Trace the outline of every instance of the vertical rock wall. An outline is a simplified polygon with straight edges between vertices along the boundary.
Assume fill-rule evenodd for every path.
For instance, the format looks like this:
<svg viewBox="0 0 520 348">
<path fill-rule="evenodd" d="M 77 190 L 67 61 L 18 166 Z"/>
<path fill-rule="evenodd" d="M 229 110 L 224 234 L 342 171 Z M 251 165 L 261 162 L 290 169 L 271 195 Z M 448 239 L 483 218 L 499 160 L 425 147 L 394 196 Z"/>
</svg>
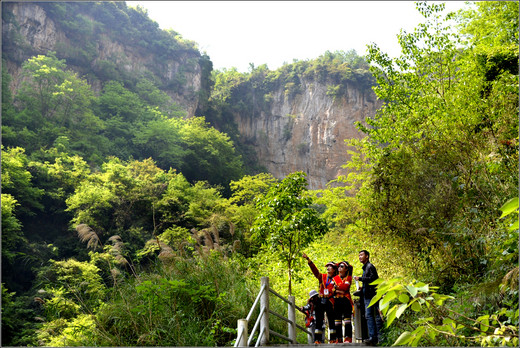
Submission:
<svg viewBox="0 0 520 348">
<path fill-rule="evenodd" d="M 354 124 L 358 121 L 364 123 L 366 118 L 373 116 L 381 104 L 371 90 L 362 91 L 354 85 L 348 86 L 347 95 L 334 97 L 327 95 L 327 85 L 302 80 L 301 93 L 292 98 L 285 97 L 283 89 L 273 93 L 273 101 L 269 112 L 260 112 L 259 116 L 236 115 L 235 120 L 238 125 L 241 136 L 254 144 L 260 161 L 274 176 L 280 179 L 295 171 L 306 171 L 310 189 L 324 188 L 328 182 L 347 172 L 342 167 L 348 160 L 347 148 L 344 139 L 363 137 Z"/>
<path fill-rule="evenodd" d="M 21 81 L 21 64 L 29 58 L 39 54 L 44 55 L 51 51 L 58 52 L 58 45 L 69 47 L 74 47 L 74 41 L 69 39 L 66 32 L 60 31 L 59 27 L 36 2 L 7 2 L 2 4 L 3 17 L 6 11 L 14 15 L 15 24 L 2 21 L 2 34 L 3 50 L 9 50 L 7 56 L 15 59 L 7 59 L 5 63 L 12 78 L 10 88 L 13 92 L 18 88 Z M 188 50 L 179 50 L 175 57 L 170 57 L 160 61 L 161 76 L 156 76 L 161 82 L 163 86 L 168 86 L 182 75 L 182 88 L 171 89 L 167 87 L 163 89 L 172 99 L 186 110 L 188 116 L 193 116 L 198 105 L 198 92 L 201 88 L 201 81 L 202 75 L 199 63 L 200 53 Z M 102 60 L 114 62 L 118 68 L 133 75 L 148 74 L 157 67 L 157 61 L 153 55 L 139 47 L 125 46 L 109 37 L 109 35 L 101 34 L 94 43 L 98 53 L 95 59 L 90 62 L 90 66 L 76 66 L 66 63 L 69 67 L 76 71 L 80 77 L 90 69 L 94 69 L 97 63 Z M 101 82 L 97 80 L 88 80 L 95 92 L 99 92 L 101 88 Z"/>
</svg>

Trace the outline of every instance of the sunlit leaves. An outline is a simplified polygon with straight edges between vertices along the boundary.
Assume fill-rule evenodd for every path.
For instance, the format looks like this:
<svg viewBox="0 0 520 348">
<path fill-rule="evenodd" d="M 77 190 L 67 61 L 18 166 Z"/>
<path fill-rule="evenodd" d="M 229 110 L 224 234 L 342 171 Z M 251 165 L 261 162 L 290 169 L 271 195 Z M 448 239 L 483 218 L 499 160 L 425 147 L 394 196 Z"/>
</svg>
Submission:
<svg viewBox="0 0 520 348">
<path fill-rule="evenodd" d="M 230 187 L 234 193 L 230 199 L 230 201 L 243 204 L 246 203 L 255 203 L 258 198 L 266 193 L 272 184 L 276 182 L 276 180 L 271 174 L 265 173 L 261 173 L 253 176 L 247 175 L 243 176 L 240 180 L 230 182 Z"/>
<path fill-rule="evenodd" d="M 461 281 L 466 276 L 483 268 L 483 258 L 493 258 L 484 251 L 490 249 L 488 239 L 476 237 L 485 229 L 487 238 L 494 241 L 496 206 L 518 188 L 517 171 L 518 102 L 517 51 L 497 48 L 481 57 L 482 49 L 465 43 L 461 34 L 453 30 L 453 15 L 442 15 L 442 5 L 421 2 L 416 5 L 427 20 L 411 32 L 401 32 L 398 38 L 402 51 L 399 57 L 391 58 L 376 45 L 370 45 L 367 57 L 378 83 L 374 90 L 384 104 L 374 117 L 366 121 L 369 126 L 359 126 L 367 135 L 366 140 L 354 142 L 364 160 L 356 163 L 359 168 L 370 167 L 357 197 L 361 205 L 360 209 L 373 225 L 374 231 L 383 231 L 400 239 L 433 274 L 441 261 L 461 265 L 465 271 L 457 272 L 455 267 L 449 267 L 445 287 L 451 286 L 453 280 Z M 489 11 L 476 18 L 469 18 L 477 25 L 494 11 Z M 500 29 L 514 29 L 516 21 L 503 21 Z M 518 6 L 514 4 L 501 7 L 501 16 L 508 17 L 502 9 Z M 482 22 L 484 35 L 494 35 Z M 441 259 L 446 253 L 453 256 L 449 261 Z M 471 247 L 461 248 L 470 240 Z"/>
<path fill-rule="evenodd" d="M 257 203 L 258 214 L 251 230 L 254 238 L 261 241 L 285 263 L 289 274 L 289 293 L 291 293 L 291 282 L 292 266 L 295 259 L 300 256 L 301 249 L 307 245 L 315 237 L 326 232 L 327 228 L 326 223 L 320 217 L 316 210 L 311 208 L 312 201 L 306 194 L 307 181 L 303 172 L 296 172 L 289 175 L 281 182 L 272 186 L 265 196 L 261 197 Z"/>
<path fill-rule="evenodd" d="M 209 126 L 204 117 L 193 117 L 185 121 L 180 130 L 180 135 L 185 153 L 184 152 L 183 161 L 180 170 L 190 181 L 206 180 L 211 184 L 223 184 L 239 178 L 242 172 L 240 156 L 235 151 L 234 146 L 228 135 L 217 130 Z"/>
<path fill-rule="evenodd" d="M 1 185 L 3 193 L 10 194 L 20 203 L 20 211 L 24 214 L 29 214 L 31 215 L 35 213 L 34 209 L 39 210 L 43 208 L 40 199 L 43 194 L 43 190 L 35 186 L 33 182 L 34 178 L 29 169 L 30 165 L 30 161 L 23 148 L 18 147 L 12 148 L 5 148 L 2 144 L 1 157 L 1 165 L 2 180 Z"/>
<path fill-rule="evenodd" d="M 506 1 L 484 1 L 480 2 L 476 2 L 474 7 L 464 10 L 460 15 L 460 27 L 462 32 L 470 35 L 470 39 L 474 45 L 493 47 L 507 45 L 511 45 L 518 46 L 518 38 L 519 10 L 518 3 Z"/>
<path fill-rule="evenodd" d="M 67 199 L 68 210 L 74 212 L 74 220 L 76 224 L 84 223 L 92 227 L 99 234 L 114 228 L 127 228 L 131 226 L 150 226 L 153 213 L 152 202 L 157 201 L 164 191 L 168 177 L 161 169 L 157 168 L 151 160 L 124 162 L 114 158 L 104 164 L 101 172 L 93 174 L 79 184 L 74 194 Z"/>
<path fill-rule="evenodd" d="M 512 221 L 508 229 L 510 232 L 514 231 L 518 231 L 519 227 L 519 220 L 518 213 L 519 205 L 519 201 L 518 197 L 514 197 L 507 201 L 500 209 L 502 211 L 502 215 L 500 217 L 501 219 L 512 214 L 517 217 L 513 219 L 509 219 L 512 220 Z"/>
<path fill-rule="evenodd" d="M 475 319 L 467 317 L 448 308 L 450 302 L 454 297 L 448 295 L 437 293 L 437 288 L 421 282 L 411 282 L 405 283 L 403 277 L 397 277 L 389 280 L 378 282 L 377 297 L 380 301 L 380 309 L 386 317 L 386 327 L 390 326 L 397 320 L 404 316 L 415 319 L 411 325 L 414 331 L 403 331 L 392 346 L 415 346 L 429 344 L 438 336 L 455 337 L 462 341 L 467 340 L 479 343 L 483 346 L 488 346 L 491 342 L 500 343 L 504 345 L 514 345 L 518 340 L 518 328 L 510 323 L 518 323 L 518 309 L 512 309 L 508 310 L 504 308 L 493 314 L 482 315 Z M 474 332 L 473 336 L 467 336 L 467 329 L 472 327 Z M 432 312 L 438 317 L 431 317 Z M 502 316 L 502 321 L 497 319 Z M 411 314 L 409 308 L 413 311 Z"/>
<path fill-rule="evenodd" d="M 499 217 L 502 218 L 512 213 L 517 210 L 518 210 L 519 206 L 519 199 L 518 197 L 514 197 L 507 201 L 500 209 L 502 211 L 502 215 Z"/>
</svg>

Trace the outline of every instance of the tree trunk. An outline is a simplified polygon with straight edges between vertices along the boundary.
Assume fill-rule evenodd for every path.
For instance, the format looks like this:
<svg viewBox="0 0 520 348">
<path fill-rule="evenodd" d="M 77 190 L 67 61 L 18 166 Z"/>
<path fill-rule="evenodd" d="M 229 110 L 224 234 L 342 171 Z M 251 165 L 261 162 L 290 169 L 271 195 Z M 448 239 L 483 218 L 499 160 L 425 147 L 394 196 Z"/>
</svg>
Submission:
<svg viewBox="0 0 520 348">
<path fill-rule="evenodd" d="M 291 260 L 288 260 L 288 268 L 289 284 L 288 288 L 289 296 L 293 295 L 292 294 L 292 275 L 291 264 Z"/>
</svg>

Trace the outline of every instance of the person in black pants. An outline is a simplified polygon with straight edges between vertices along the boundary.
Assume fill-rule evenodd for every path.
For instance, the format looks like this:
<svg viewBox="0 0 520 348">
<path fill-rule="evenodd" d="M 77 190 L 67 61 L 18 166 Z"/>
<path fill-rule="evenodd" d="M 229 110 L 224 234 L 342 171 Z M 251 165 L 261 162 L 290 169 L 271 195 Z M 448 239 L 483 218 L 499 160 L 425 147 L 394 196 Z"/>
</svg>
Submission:
<svg viewBox="0 0 520 348">
<path fill-rule="evenodd" d="M 315 309 L 316 317 L 315 340 L 315 344 L 319 344 L 324 342 L 323 333 L 323 325 L 325 313 L 327 314 L 328 323 L 329 325 L 330 343 L 336 343 L 335 317 L 334 316 L 334 300 L 333 296 L 335 284 L 333 280 L 337 273 L 337 265 L 333 262 L 326 263 L 327 273 L 321 274 L 315 265 L 304 252 L 302 257 L 307 260 L 312 272 L 319 282 L 319 300 Z"/>
<path fill-rule="evenodd" d="M 337 339 L 338 343 L 352 343 L 352 323 L 351 319 L 352 315 L 353 302 L 350 294 L 350 290 L 352 279 L 352 271 L 353 267 L 346 261 L 343 261 L 338 264 L 338 275 L 334 277 L 335 286 L 334 297 L 335 322 Z M 343 336 L 343 324 L 345 327 L 345 333 Z"/>
<path fill-rule="evenodd" d="M 363 273 L 361 277 L 357 276 L 354 277 L 355 280 L 361 280 L 363 284 L 362 289 L 362 297 L 364 301 L 366 318 L 369 337 L 370 338 L 364 342 L 370 345 L 377 345 L 381 337 L 380 337 L 383 326 L 382 319 L 379 312 L 379 301 L 370 307 L 368 307 L 372 299 L 376 293 L 376 285 L 368 285 L 377 279 L 378 279 L 378 274 L 375 266 L 369 261 L 370 253 L 366 250 L 359 251 L 359 260 L 363 265 Z"/>
</svg>

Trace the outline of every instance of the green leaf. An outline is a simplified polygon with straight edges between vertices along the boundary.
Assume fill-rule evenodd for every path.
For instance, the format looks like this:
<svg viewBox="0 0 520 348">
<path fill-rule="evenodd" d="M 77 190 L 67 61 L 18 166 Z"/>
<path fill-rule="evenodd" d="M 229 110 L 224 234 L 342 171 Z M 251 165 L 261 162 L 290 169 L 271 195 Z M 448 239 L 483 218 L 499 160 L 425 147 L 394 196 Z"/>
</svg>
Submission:
<svg viewBox="0 0 520 348">
<path fill-rule="evenodd" d="M 392 346 L 407 345 L 407 344 L 413 337 L 409 331 L 404 331 L 399 337 L 392 345 Z"/>
<path fill-rule="evenodd" d="M 387 329 L 395 319 L 396 317 L 396 315 L 397 305 L 394 305 L 390 311 L 387 317 L 387 327 L 386 325 Z"/>
<path fill-rule="evenodd" d="M 414 337 L 411 343 L 411 346 L 416 347 L 421 339 L 423 335 L 426 330 L 426 328 L 422 326 L 416 328 L 412 333 Z"/>
<path fill-rule="evenodd" d="M 434 319 L 434 317 L 429 317 L 425 318 L 422 318 L 416 321 L 415 324 L 417 325 L 421 325 L 425 323 L 432 322 Z"/>
<path fill-rule="evenodd" d="M 410 297 L 405 293 L 401 293 L 399 297 L 399 301 L 402 303 L 408 303 L 408 302 L 410 299 Z"/>
<path fill-rule="evenodd" d="M 376 294 L 372 299 L 369 306 L 370 306 L 377 302 L 384 294 L 384 292 L 378 290 L 376 293 Z"/>
<path fill-rule="evenodd" d="M 514 197 L 507 201 L 500 209 L 502 211 L 502 215 L 499 217 L 501 218 L 505 217 L 519 208 L 519 199 L 518 197 Z"/>
<path fill-rule="evenodd" d="M 413 302 L 411 308 L 412 306 L 412 310 L 416 311 L 414 312 L 419 312 L 421 309 L 421 304 L 418 302 Z"/>
<path fill-rule="evenodd" d="M 418 288 L 421 288 L 427 285 L 427 284 L 422 282 L 418 282 L 414 285 Z"/>
<path fill-rule="evenodd" d="M 407 285 L 405 286 L 408 291 L 411 295 L 413 297 L 415 297 L 417 293 L 417 288 L 411 285 Z"/>
<path fill-rule="evenodd" d="M 381 278 L 379 278 L 370 283 L 370 285 L 376 285 L 381 284 L 384 280 Z"/>
<path fill-rule="evenodd" d="M 443 327 L 447 328 L 446 329 L 446 331 L 450 331 L 454 334 L 456 334 L 456 326 L 455 321 L 449 318 L 445 318 L 444 320 L 443 318 Z"/>
<path fill-rule="evenodd" d="M 406 302 L 405 304 L 401 304 L 397 310 L 396 313 L 396 317 L 399 318 L 404 312 L 408 306 L 408 305 Z"/>
<path fill-rule="evenodd" d="M 389 307 L 388 307 L 392 301 L 388 300 L 389 301 L 383 302 L 384 301 L 379 302 L 379 309 L 384 313 L 382 314 L 386 314 L 386 311 L 387 313 Z"/>
<path fill-rule="evenodd" d="M 437 336 L 437 332 L 433 330 L 429 330 L 428 333 L 429 336 L 431 340 L 434 340 L 436 337 Z"/>
<path fill-rule="evenodd" d="M 369 307 L 370 307 L 376 303 L 378 302 L 376 301 L 380 300 L 375 297 L 377 296 L 374 296 L 371 301 L 370 300 Z"/>
<path fill-rule="evenodd" d="M 480 322 L 480 328 L 482 331 L 486 331 L 490 328 L 489 323 L 489 315 L 485 315 L 478 318 L 477 321 Z"/>
<path fill-rule="evenodd" d="M 380 309 L 382 305 L 388 305 L 390 301 L 397 297 L 397 295 L 396 291 L 391 291 L 386 294 L 385 295 L 382 299 L 380 303 Z"/>
<path fill-rule="evenodd" d="M 417 288 L 418 293 L 419 292 L 428 293 L 429 291 L 429 285 L 427 284 L 422 283 L 418 283 L 416 284 Z M 419 285 L 420 284 L 422 285 Z"/>
</svg>

